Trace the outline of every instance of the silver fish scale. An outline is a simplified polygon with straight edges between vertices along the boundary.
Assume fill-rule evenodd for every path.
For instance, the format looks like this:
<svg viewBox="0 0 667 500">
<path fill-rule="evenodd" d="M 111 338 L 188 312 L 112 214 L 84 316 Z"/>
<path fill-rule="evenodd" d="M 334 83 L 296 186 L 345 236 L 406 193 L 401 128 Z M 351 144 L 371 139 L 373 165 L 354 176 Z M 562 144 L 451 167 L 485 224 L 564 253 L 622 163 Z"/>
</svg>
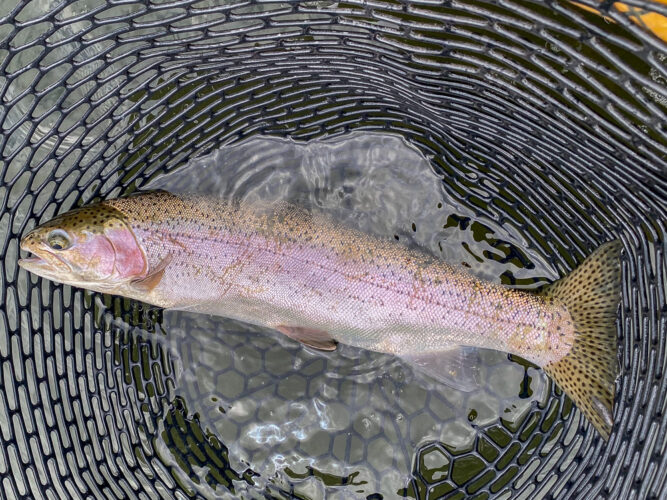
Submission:
<svg viewBox="0 0 667 500">
<path fill-rule="evenodd" d="M 537 295 L 515 291 L 482 281 L 419 250 L 411 250 L 392 240 L 371 237 L 322 217 L 284 203 L 274 207 L 236 205 L 210 198 L 157 193 L 105 202 L 122 212 L 146 253 L 149 263 L 149 273 L 162 269 L 159 283 L 150 291 L 136 295 L 138 299 L 167 308 L 225 316 L 270 328 L 295 327 L 326 332 L 345 344 L 393 354 L 437 353 L 457 345 L 479 347 L 517 354 L 541 366 L 561 359 L 572 346 L 572 326 L 562 337 L 555 337 L 553 323 L 558 320 L 572 322 L 567 310 L 559 304 L 550 304 Z"/>
</svg>

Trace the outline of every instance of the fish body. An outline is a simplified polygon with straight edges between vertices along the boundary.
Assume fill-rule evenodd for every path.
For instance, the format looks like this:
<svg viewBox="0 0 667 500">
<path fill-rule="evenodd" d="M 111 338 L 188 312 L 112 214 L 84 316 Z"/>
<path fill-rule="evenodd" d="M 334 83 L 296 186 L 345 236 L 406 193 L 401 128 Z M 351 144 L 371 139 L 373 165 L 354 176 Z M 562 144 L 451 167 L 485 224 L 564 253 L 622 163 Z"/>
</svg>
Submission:
<svg viewBox="0 0 667 500">
<path fill-rule="evenodd" d="M 588 304 L 588 291 L 558 282 L 542 294 L 519 291 L 481 280 L 418 249 L 409 249 L 394 241 L 369 236 L 287 204 L 253 206 L 201 197 L 179 197 L 162 191 L 102 202 L 69 212 L 33 230 L 22 240 L 22 247 L 38 256 L 21 262 L 26 269 L 53 280 L 106 293 L 122 295 L 162 307 L 225 316 L 278 330 L 315 348 L 334 349 L 336 341 L 371 350 L 395 354 L 432 368 L 441 355 L 458 346 L 489 348 L 519 355 L 546 369 L 561 386 L 567 385 L 574 352 L 581 351 L 583 343 L 579 341 L 582 304 Z M 586 404 L 589 395 L 579 396 L 581 381 L 569 394 L 580 405 L 592 408 L 587 415 L 606 438 L 611 428 L 615 346 L 612 353 L 605 353 L 601 386 L 590 388 L 596 399 Z M 618 302 L 618 269 L 610 262 L 619 257 L 617 244 L 605 250 L 602 261 L 611 281 L 599 295 L 604 300 L 604 350 L 609 350 L 609 321 Z M 577 280 L 579 286 L 590 286 L 588 273 Z M 599 367 L 577 366 L 583 371 L 599 372 Z M 570 303 L 577 292 L 582 298 Z"/>
</svg>

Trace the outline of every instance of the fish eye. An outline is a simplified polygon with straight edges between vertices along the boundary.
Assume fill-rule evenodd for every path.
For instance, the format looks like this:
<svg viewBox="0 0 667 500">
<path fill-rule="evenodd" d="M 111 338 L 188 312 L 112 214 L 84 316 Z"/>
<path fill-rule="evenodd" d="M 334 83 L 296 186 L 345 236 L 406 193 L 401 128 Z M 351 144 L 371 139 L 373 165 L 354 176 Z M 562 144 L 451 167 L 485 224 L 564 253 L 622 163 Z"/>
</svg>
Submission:
<svg viewBox="0 0 667 500">
<path fill-rule="evenodd" d="M 69 236 L 65 231 L 56 229 L 50 232 L 47 239 L 47 242 L 50 248 L 57 251 L 64 250 L 70 247 L 71 243 Z"/>
</svg>

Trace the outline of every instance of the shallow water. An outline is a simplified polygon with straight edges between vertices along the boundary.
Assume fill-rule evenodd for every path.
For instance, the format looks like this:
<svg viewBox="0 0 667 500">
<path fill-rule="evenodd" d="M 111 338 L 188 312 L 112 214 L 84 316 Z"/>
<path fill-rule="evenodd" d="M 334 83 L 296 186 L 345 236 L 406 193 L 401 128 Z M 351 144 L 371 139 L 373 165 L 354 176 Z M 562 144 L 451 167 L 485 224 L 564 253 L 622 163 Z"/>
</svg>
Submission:
<svg viewBox="0 0 667 500">
<path fill-rule="evenodd" d="M 505 353 L 481 351 L 480 389 L 468 394 L 416 376 L 409 367 L 395 357 L 341 345 L 335 353 L 314 352 L 279 334 L 222 318 L 166 310 L 158 326 L 160 343 L 177 359 L 175 398 L 185 416 L 196 421 L 203 433 L 213 435 L 228 448 L 229 469 L 238 473 L 252 471 L 252 482 L 240 477 L 233 481 L 235 495 L 251 496 L 270 484 L 312 498 L 382 494 L 387 498 L 410 493 L 405 489 L 414 466 L 431 472 L 434 480 L 457 474 L 465 478 L 465 463 L 450 471 L 446 454 L 427 453 L 424 464 L 415 464 L 415 452 L 429 442 L 439 442 L 452 454 L 472 450 L 478 434 L 500 422 L 509 429 L 517 429 L 537 403 L 543 406 L 551 391 L 544 373 L 521 362 L 511 361 Z M 251 201 L 286 200 L 330 215 L 347 225 L 413 245 L 421 245 L 450 262 L 467 266 L 474 274 L 493 281 L 534 286 L 557 277 L 540 255 L 526 250 L 521 237 L 490 221 L 480 219 L 446 196 L 441 179 L 432 171 L 429 160 L 396 135 L 354 134 L 331 140 L 303 143 L 271 138 L 258 138 L 227 147 L 151 181 L 144 189 L 163 189 L 173 192 L 192 192 Z M 186 469 L 180 480 L 206 497 L 224 495 L 226 488 L 206 479 L 211 471 L 206 464 Z M 158 444 L 163 460 L 179 462 L 172 446 Z"/>
</svg>

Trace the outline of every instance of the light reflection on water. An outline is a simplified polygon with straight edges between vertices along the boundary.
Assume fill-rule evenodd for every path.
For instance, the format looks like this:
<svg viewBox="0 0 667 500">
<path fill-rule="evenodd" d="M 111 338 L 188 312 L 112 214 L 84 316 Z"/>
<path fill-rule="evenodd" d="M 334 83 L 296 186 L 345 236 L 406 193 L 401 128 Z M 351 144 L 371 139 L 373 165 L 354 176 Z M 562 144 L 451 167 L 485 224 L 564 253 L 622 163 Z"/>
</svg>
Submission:
<svg viewBox="0 0 667 500">
<path fill-rule="evenodd" d="M 230 464 L 237 471 L 249 467 L 260 476 L 253 478 L 257 486 L 270 482 L 284 487 L 291 483 L 314 496 L 336 492 L 355 495 L 380 492 L 389 499 L 405 487 L 413 467 L 415 450 L 427 442 L 440 441 L 452 452 L 471 450 L 478 428 L 497 423 L 500 418 L 510 427 L 523 421 L 535 402 L 547 399 L 549 387 L 542 372 L 508 360 L 507 354 L 482 350 L 481 388 L 468 394 L 414 375 L 409 367 L 393 356 L 342 346 L 333 353 L 313 352 L 276 333 L 226 319 L 179 312 L 164 312 L 162 325 L 167 343 L 181 364 L 176 395 L 186 403 L 189 414 L 197 414 L 202 428 L 212 433 L 228 447 Z M 258 138 L 225 148 L 154 180 L 143 189 L 165 189 L 172 192 L 193 192 L 252 201 L 286 200 L 327 214 L 346 224 L 366 232 L 399 239 L 409 245 L 421 245 L 451 263 L 468 265 L 476 275 L 499 282 L 502 274 L 520 280 L 541 282 L 557 277 L 540 256 L 526 249 L 520 236 L 488 220 L 477 220 L 472 212 L 448 198 L 427 159 L 396 135 L 354 134 L 339 139 L 302 144 L 282 139 Z"/>
</svg>

